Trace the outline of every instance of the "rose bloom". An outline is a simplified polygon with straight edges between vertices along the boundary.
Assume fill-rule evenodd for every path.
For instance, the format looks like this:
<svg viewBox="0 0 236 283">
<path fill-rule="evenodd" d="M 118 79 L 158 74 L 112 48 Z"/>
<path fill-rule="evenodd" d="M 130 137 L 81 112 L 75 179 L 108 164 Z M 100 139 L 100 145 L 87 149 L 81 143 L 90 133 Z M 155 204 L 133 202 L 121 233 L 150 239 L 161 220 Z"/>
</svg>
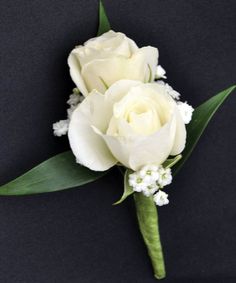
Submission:
<svg viewBox="0 0 236 283">
<path fill-rule="evenodd" d="M 99 92 L 104 93 L 108 87 L 118 80 L 125 79 L 139 80 L 143 82 L 150 82 L 154 81 L 154 76 L 156 72 L 158 55 L 158 50 L 155 48 L 150 46 L 139 48 L 134 41 L 130 39 L 124 34 L 119 32 L 109 31 L 98 37 L 93 38 L 84 43 L 84 45 L 77 46 L 69 55 L 68 62 L 70 69 L 70 73 L 73 80 L 77 87 L 85 97 L 92 89 L 97 89 Z"/>
<path fill-rule="evenodd" d="M 186 132 L 185 125 L 178 109 L 177 104 L 171 96 L 167 93 L 164 85 L 153 83 L 143 83 L 138 81 L 128 80 L 120 80 L 114 84 L 103 94 L 94 89 L 75 110 L 70 121 L 68 134 L 71 148 L 77 160 L 77 162 L 95 171 L 103 171 L 108 169 L 118 163 L 120 163 L 133 170 L 138 170 L 143 166 L 150 164 L 160 165 L 167 159 L 169 155 L 176 155 L 182 152 L 185 146 L 186 136 Z"/>
</svg>

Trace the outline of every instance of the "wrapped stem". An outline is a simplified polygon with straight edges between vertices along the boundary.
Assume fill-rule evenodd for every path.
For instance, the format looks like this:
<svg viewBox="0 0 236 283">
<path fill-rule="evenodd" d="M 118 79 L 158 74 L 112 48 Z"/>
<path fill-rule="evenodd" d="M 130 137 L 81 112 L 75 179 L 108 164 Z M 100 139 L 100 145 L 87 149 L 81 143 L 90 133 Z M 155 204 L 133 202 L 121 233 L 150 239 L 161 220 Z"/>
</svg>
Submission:
<svg viewBox="0 0 236 283">
<path fill-rule="evenodd" d="M 159 232 L 157 208 L 152 198 L 144 196 L 142 193 L 135 193 L 134 196 L 135 203 L 137 216 L 140 230 L 147 248 L 149 256 L 151 260 L 154 272 L 154 276 L 158 279 L 162 279 L 165 278 L 165 267 L 163 254 L 162 249 Z"/>
</svg>

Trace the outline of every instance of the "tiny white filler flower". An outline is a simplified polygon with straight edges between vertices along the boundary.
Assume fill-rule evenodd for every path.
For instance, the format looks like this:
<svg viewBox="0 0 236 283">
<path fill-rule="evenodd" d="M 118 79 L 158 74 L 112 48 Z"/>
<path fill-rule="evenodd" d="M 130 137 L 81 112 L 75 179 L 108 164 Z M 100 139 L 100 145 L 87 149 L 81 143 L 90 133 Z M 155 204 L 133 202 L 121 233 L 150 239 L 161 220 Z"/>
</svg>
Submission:
<svg viewBox="0 0 236 283">
<path fill-rule="evenodd" d="M 147 188 L 142 189 L 144 190 L 142 191 L 145 196 L 149 197 L 154 194 L 154 193 L 158 191 L 158 187 L 156 183 L 152 184 L 145 187 Z"/>
<path fill-rule="evenodd" d="M 80 95 L 78 94 L 73 93 L 73 95 L 72 93 L 69 97 L 69 101 L 68 99 L 67 104 L 72 105 L 78 105 L 78 104 L 80 101 Z"/>
<path fill-rule="evenodd" d="M 54 135 L 59 137 L 63 135 L 66 135 L 68 130 L 68 128 L 69 120 L 68 119 L 66 120 L 60 120 L 60 121 L 53 124 L 53 127 Z"/>
<path fill-rule="evenodd" d="M 77 88 L 75 88 L 74 87 L 73 92 L 69 97 L 67 104 L 71 106 L 67 110 L 67 120 L 60 120 L 60 121 L 53 124 L 53 128 L 54 134 L 55 136 L 59 137 L 63 135 L 66 135 L 68 131 L 68 128 L 69 124 L 72 114 L 76 108 L 77 108 L 78 104 L 82 102 L 84 98 Z"/>
<path fill-rule="evenodd" d="M 154 195 L 154 197 L 153 198 L 156 205 L 160 206 L 167 205 L 169 202 L 168 198 L 168 194 L 167 194 L 164 192 L 160 190 Z"/>
<path fill-rule="evenodd" d="M 157 84 L 166 86 L 165 85 L 166 83 L 162 80 L 159 80 L 155 82 Z"/>
<path fill-rule="evenodd" d="M 156 73 L 155 78 L 158 79 L 162 78 L 166 79 L 167 77 L 166 76 L 166 72 L 162 66 L 160 65 L 158 65 L 156 71 Z"/>
<path fill-rule="evenodd" d="M 71 106 L 76 106 L 83 101 L 84 97 L 79 93 L 75 92 L 74 93 L 70 95 L 68 100 L 67 103 L 68 104 Z"/>
<path fill-rule="evenodd" d="M 155 184 L 159 177 L 158 166 L 152 165 L 147 165 L 143 167 L 142 167 L 140 171 L 139 170 L 139 174 L 146 184 L 151 184 L 149 185 Z"/>
<path fill-rule="evenodd" d="M 132 187 L 134 191 L 138 192 L 142 192 L 145 196 L 150 197 L 148 196 L 154 195 L 154 193 L 158 191 L 159 188 L 162 188 L 167 185 L 171 183 L 172 179 L 171 171 L 168 167 L 167 169 L 163 168 L 163 166 L 150 165 L 146 165 L 139 170 L 129 175 L 129 185 Z"/>
<path fill-rule="evenodd" d="M 187 124 L 191 121 L 192 117 L 192 114 L 194 110 L 194 108 L 186 102 L 178 102 L 177 105 L 178 103 L 178 108 L 181 114 L 183 120 L 185 124 Z"/>
<path fill-rule="evenodd" d="M 160 187 L 163 187 L 170 184 L 172 181 L 172 177 L 171 170 L 170 168 L 166 168 L 166 169 L 162 167 L 162 168 L 159 169 L 159 176 L 158 183 Z"/>
<path fill-rule="evenodd" d="M 167 92 L 170 96 L 172 96 L 173 99 L 178 100 L 180 99 L 180 93 L 174 90 L 170 85 L 166 83 L 165 85 Z"/>
<path fill-rule="evenodd" d="M 136 172 L 135 172 L 129 175 L 129 181 L 128 181 L 130 186 L 132 187 L 134 191 L 139 192 L 141 192 L 146 189 L 147 185 L 143 180 L 140 175 Z"/>
<path fill-rule="evenodd" d="M 71 107 L 67 109 L 68 120 L 69 119 L 70 120 L 72 115 L 74 111 L 77 107 L 76 105 L 71 105 Z"/>
</svg>

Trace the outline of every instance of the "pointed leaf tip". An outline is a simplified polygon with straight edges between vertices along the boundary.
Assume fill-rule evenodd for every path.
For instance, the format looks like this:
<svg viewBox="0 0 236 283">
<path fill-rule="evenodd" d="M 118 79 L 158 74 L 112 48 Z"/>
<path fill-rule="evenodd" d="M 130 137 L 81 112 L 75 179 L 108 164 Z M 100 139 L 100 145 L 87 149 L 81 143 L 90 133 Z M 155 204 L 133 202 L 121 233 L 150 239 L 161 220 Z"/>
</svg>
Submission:
<svg viewBox="0 0 236 283">
<path fill-rule="evenodd" d="M 98 29 L 97 36 L 99 36 L 108 31 L 111 29 L 109 21 L 102 1 L 100 0 L 99 5 L 99 25 Z"/>
<path fill-rule="evenodd" d="M 173 172 L 175 176 L 185 162 L 190 156 L 193 150 L 208 124 L 218 109 L 229 95 L 231 93 L 236 89 L 236 85 L 234 85 L 222 91 L 205 102 L 199 106 L 194 110 L 192 119 L 189 125 L 187 125 L 187 139 L 186 146 L 182 154 L 182 158 L 173 168 Z"/>
<path fill-rule="evenodd" d="M 113 203 L 113 205 L 117 205 L 121 203 L 129 196 L 134 193 L 133 188 L 129 186 L 128 179 L 130 173 L 132 173 L 132 170 L 128 169 L 127 169 L 124 176 L 124 190 L 123 194 L 119 200 L 117 202 Z"/>
</svg>

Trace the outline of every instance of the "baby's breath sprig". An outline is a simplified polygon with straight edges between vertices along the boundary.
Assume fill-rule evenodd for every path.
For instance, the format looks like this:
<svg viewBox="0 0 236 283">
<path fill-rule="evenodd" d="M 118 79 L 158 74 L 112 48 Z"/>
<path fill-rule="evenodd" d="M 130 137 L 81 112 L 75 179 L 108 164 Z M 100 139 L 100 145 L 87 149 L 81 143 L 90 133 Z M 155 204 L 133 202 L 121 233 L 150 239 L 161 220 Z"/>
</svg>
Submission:
<svg viewBox="0 0 236 283">
<path fill-rule="evenodd" d="M 161 165 L 158 166 L 154 165 L 146 165 L 139 170 L 129 175 L 129 184 L 133 189 L 135 192 L 139 192 L 144 194 L 147 197 L 153 197 L 153 199 L 156 205 L 160 206 L 165 205 L 169 203 L 168 196 L 169 195 L 162 191 L 163 187 L 170 184 L 172 182 L 172 178 L 171 169 L 169 168 L 165 168 Z"/>
</svg>

